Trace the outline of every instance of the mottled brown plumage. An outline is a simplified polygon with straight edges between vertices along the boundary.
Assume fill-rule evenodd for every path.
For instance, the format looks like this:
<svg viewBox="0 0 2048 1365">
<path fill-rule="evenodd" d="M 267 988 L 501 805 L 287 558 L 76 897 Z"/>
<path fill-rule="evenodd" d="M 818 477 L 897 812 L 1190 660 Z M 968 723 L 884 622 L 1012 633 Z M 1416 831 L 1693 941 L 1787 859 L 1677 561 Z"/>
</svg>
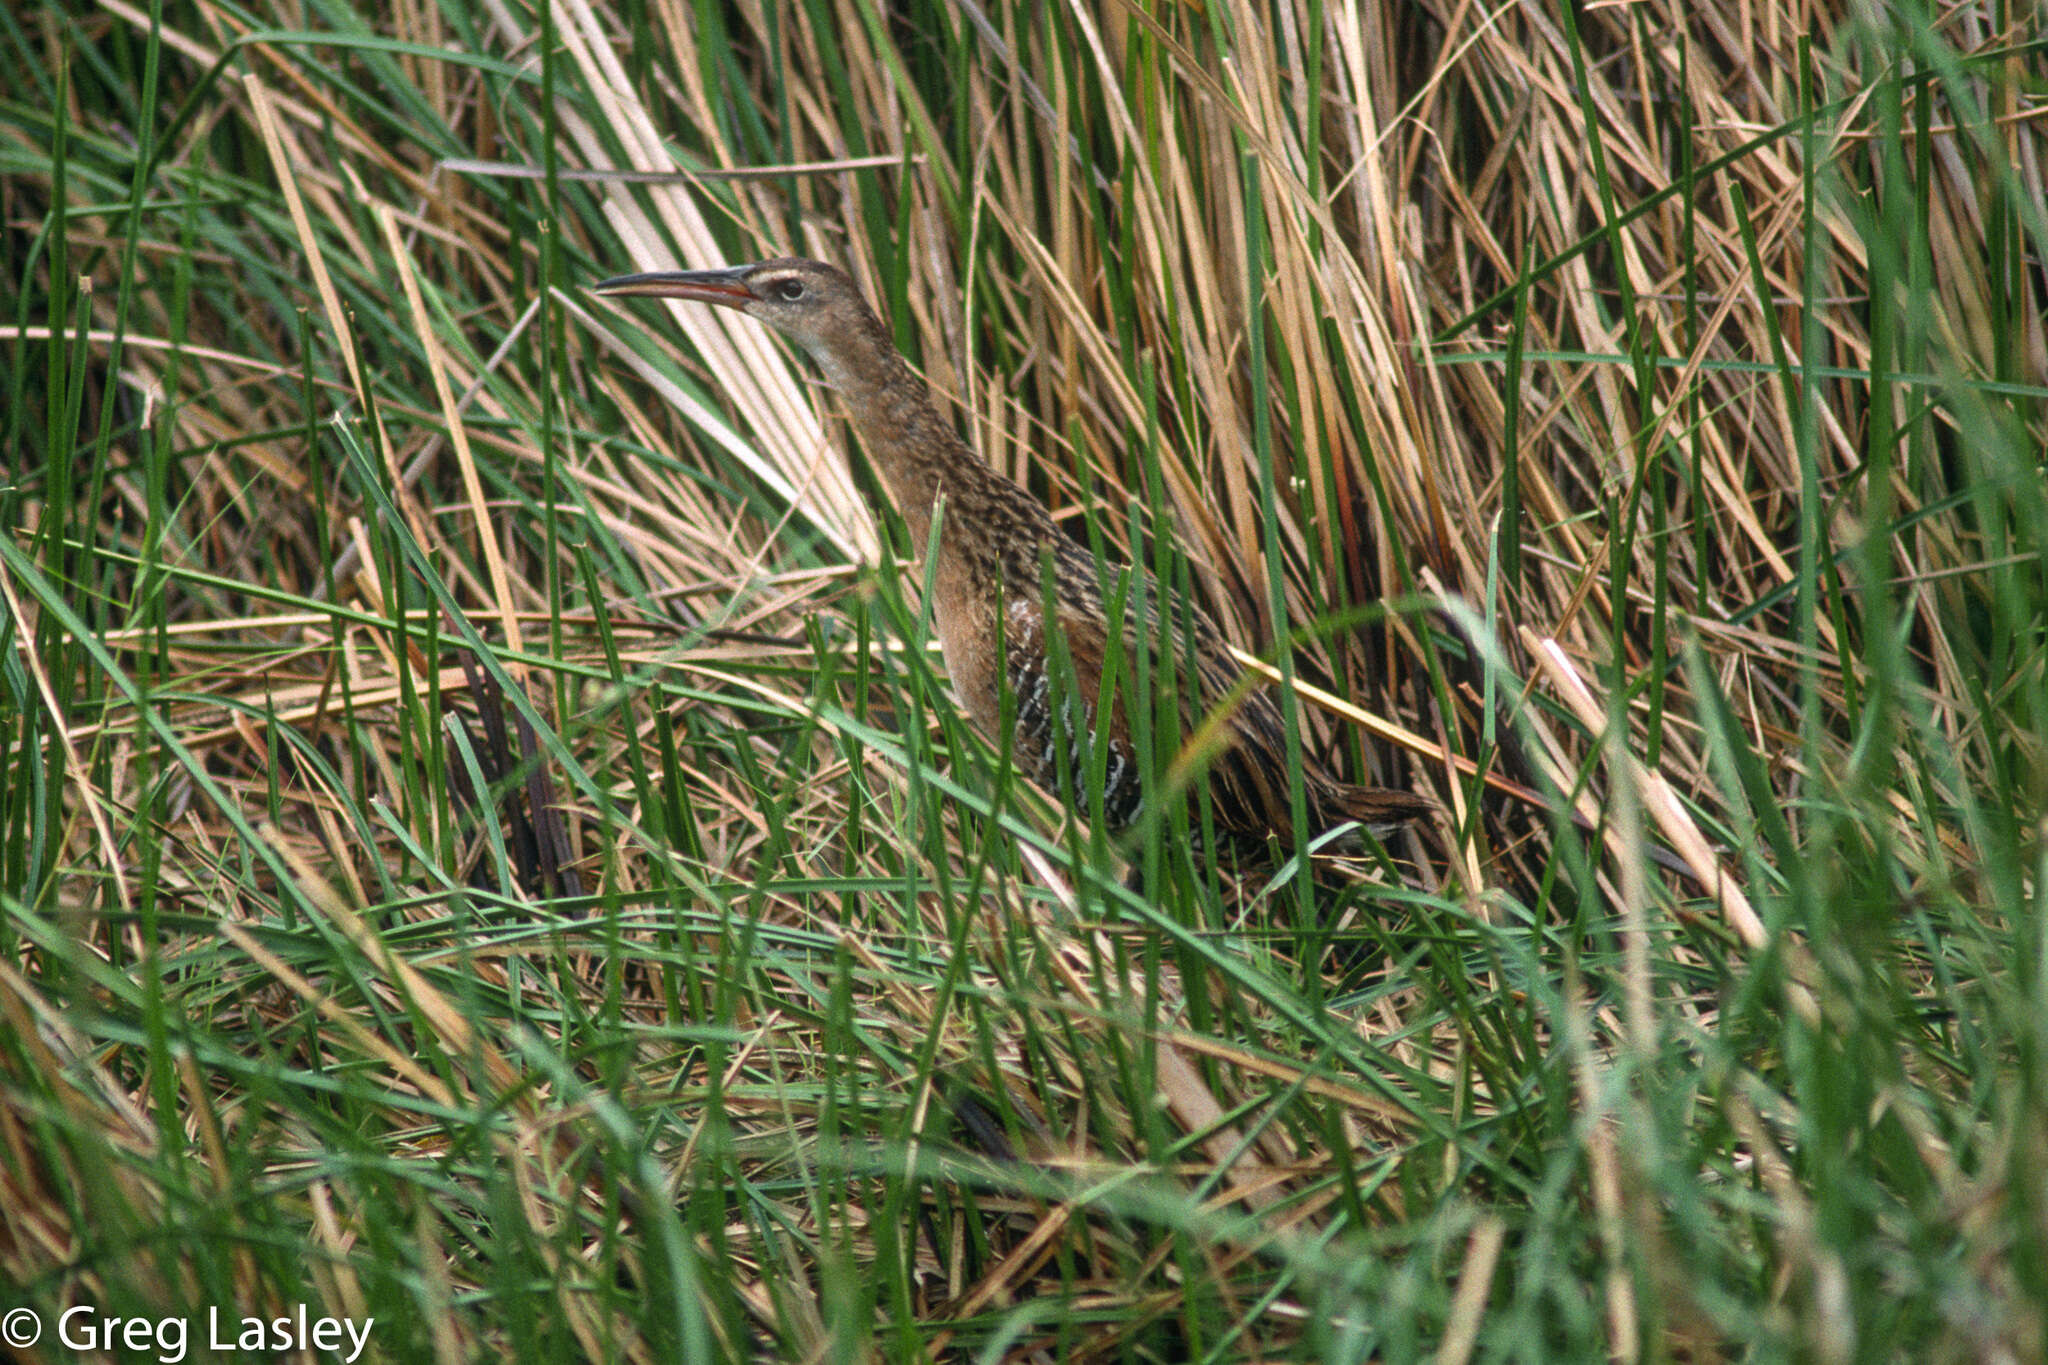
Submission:
<svg viewBox="0 0 2048 1365">
<path fill-rule="evenodd" d="M 878 475 L 921 554 L 928 544 L 935 508 L 944 505 L 935 565 L 933 617 L 955 688 L 976 724 L 994 737 L 1001 721 L 1003 685 L 1014 695 L 1014 754 L 1033 779 L 1057 788 L 1062 762 L 1077 787 L 1093 750 L 1110 629 L 1096 563 L 1023 488 L 989 468 L 957 437 L 851 280 L 834 266 L 792 257 L 722 270 L 628 275 L 596 285 L 598 293 L 690 299 L 734 308 L 787 334 L 809 353 L 844 399 Z M 1254 689 L 1238 697 L 1225 722 L 1226 741 L 1208 773 L 1218 830 L 1235 845 L 1254 850 L 1293 843 L 1283 716 L 1269 695 Z M 1433 811 L 1433 803 L 1411 792 L 1347 785 L 1305 756 L 1304 794 L 1312 835 L 1351 820 L 1380 833 Z M 1229 702 L 1242 674 L 1207 614 L 1187 603 L 1176 615 L 1192 633 L 1197 677 L 1181 686 L 1182 734 L 1191 736 L 1209 713 Z M 1141 806 L 1139 769 L 1121 687 L 1110 706 L 1103 818 L 1114 828 L 1130 824 Z M 1140 578 L 1127 598 L 1136 603 L 1117 624 L 1127 662 L 1135 649 L 1152 649 L 1159 630 L 1150 581 Z M 1071 659 L 1082 713 L 1056 699 L 1069 693 L 1052 679 L 1041 564 L 1049 556 L 1053 586 L 1052 622 Z"/>
</svg>

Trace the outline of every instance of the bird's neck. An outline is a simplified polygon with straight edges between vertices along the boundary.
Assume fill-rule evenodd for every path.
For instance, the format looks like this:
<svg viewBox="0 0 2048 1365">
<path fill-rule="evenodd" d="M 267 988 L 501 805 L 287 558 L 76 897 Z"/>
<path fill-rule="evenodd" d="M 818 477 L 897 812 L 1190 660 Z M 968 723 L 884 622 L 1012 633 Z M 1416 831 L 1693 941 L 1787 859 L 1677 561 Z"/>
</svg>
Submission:
<svg viewBox="0 0 2048 1365">
<path fill-rule="evenodd" d="M 842 395 L 855 428 L 883 486 L 909 528 L 914 552 L 922 556 L 927 543 L 935 504 L 942 495 L 949 500 L 949 519 L 971 509 L 978 494 L 994 476 L 985 464 L 969 449 L 935 406 L 928 386 L 914 373 L 875 324 L 873 334 L 860 339 L 862 343 L 819 352 L 816 357 L 825 377 Z"/>
</svg>

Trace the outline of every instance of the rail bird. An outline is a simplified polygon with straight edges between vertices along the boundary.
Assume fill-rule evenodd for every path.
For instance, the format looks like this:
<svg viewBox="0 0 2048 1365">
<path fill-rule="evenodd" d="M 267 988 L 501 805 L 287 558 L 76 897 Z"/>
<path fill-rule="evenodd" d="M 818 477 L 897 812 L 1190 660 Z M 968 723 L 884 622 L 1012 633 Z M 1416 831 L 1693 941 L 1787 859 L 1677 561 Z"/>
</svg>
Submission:
<svg viewBox="0 0 2048 1365">
<path fill-rule="evenodd" d="M 1087 815 L 1083 778 L 1107 726 L 1101 817 L 1113 832 L 1132 825 L 1145 801 L 1126 691 L 1104 681 L 1114 637 L 1126 662 L 1149 650 L 1158 677 L 1159 587 L 1137 568 L 1128 592 L 1111 593 L 1127 607 L 1112 620 L 1096 558 L 1058 528 L 1048 511 L 1021 486 L 992 469 L 956 434 L 852 280 L 838 268 L 815 260 L 786 258 L 722 269 L 625 275 L 596 284 L 599 295 L 691 300 L 735 309 L 785 334 L 808 353 L 843 400 L 883 489 L 907 525 L 915 552 L 925 554 L 935 515 L 941 522 L 934 563 L 925 567 L 934 590 L 931 612 L 954 689 L 973 721 L 997 743 L 1007 714 L 1015 759 L 1021 769 Z M 1178 695 L 1182 735 L 1194 735 L 1212 714 L 1220 719 L 1220 741 L 1207 773 L 1216 830 L 1239 853 L 1294 848 L 1294 824 L 1282 712 L 1265 690 L 1247 689 L 1218 627 L 1196 604 L 1182 601 L 1167 619 L 1183 624 L 1192 639 L 1192 675 Z M 1411 791 L 1346 784 L 1304 752 L 1301 777 L 1310 838 L 1349 821 L 1381 834 L 1433 812 L 1435 803 Z M 1056 664 L 1055 636 L 1071 664 L 1071 679 Z"/>
</svg>

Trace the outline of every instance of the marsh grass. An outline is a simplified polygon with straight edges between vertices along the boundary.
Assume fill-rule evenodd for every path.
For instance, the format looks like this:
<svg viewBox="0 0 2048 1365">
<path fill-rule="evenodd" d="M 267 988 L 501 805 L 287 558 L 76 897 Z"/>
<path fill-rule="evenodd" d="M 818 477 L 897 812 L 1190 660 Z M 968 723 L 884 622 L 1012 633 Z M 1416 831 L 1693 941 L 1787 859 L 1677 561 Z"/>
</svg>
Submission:
<svg viewBox="0 0 2048 1365">
<path fill-rule="evenodd" d="M 2048 382 L 2038 22 L 1997 8 L 1278 6 L 753 5 L 230 8 L 107 1 L 0 13 L 5 396 L 0 563 L 0 1306 L 137 1318 L 372 1316 L 382 1359 L 2036 1359 L 2048 1352 L 2048 985 L 2039 913 Z M 582 291 L 603 274 L 796 252 L 845 263 L 987 459 L 1041 494 L 1076 534 L 1206 608 L 1279 675 L 1302 750 L 1441 799 L 1444 822 L 1330 876 L 1223 877 L 1189 852 L 1199 801 L 1140 844 L 1141 896 L 1116 851 L 1027 787 L 949 702 L 901 532 L 869 516 L 833 404 L 758 326 L 711 310 L 621 311 Z M 1153 783 L 1188 776 L 1161 704 Z"/>
</svg>

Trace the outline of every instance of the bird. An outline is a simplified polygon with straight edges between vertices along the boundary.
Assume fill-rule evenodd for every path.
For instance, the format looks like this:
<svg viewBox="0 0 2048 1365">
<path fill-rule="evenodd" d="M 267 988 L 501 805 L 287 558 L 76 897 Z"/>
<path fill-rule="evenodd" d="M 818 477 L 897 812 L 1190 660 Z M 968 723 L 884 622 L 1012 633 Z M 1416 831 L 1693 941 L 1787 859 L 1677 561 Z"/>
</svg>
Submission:
<svg viewBox="0 0 2048 1365">
<path fill-rule="evenodd" d="M 780 332 L 803 349 L 842 398 L 881 487 L 906 525 L 916 554 L 925 555 L 935 517 L 941 530 L 926 573 L 932 588 L 931 615 L 954 690 L 972 721 L 1000 747 L 1006 715 L 1016 766 L 1084 816 L 1090 814 L 1083 777 L 1108 727 L 1099 819 L 1113 835 L 1130 829 L 1143 813 L 1144 793 L 1126 688 L 1104 683 L 1114 635 L 1127 669 L 1139 650 L 1150 651 L 1157 679 L 1158 588 L 1140 568 L 1125 569 L 1136 581 L 1108 595 L 1125 609 L 1112 621 L 1101 571 L 1093 554 L 1061 530 L 1041 501 L 978 457 L 941 414 L 926 384 L 905 360 L 857 285 L 836 265 L 790 256 L 718 269 L 622 274 L 592 286 L 598 296 L 691 300 L 736 310 Z M 1282 711 L 1266 691 L 1247 688 L 1219 627 L 1196 603 L 1184 602 L 1167 619 L 1192 639 L 1192 688 L 1184 680 L 1178 699 L 1182 735 L 1194 735 L 1209 721 L 1219 741 L 1206 773 L 1219 841 L 1257 862 L 1296 846 Z M 1301 774 L 1309 838 L 1350 823 L 1381 836 L 1435 812 L 1435 802 L 1413 791 L 1347 784 L 1304 751 Z M 1072 674 L 1057 663 L 1061 643 Z"/>
</svg>

